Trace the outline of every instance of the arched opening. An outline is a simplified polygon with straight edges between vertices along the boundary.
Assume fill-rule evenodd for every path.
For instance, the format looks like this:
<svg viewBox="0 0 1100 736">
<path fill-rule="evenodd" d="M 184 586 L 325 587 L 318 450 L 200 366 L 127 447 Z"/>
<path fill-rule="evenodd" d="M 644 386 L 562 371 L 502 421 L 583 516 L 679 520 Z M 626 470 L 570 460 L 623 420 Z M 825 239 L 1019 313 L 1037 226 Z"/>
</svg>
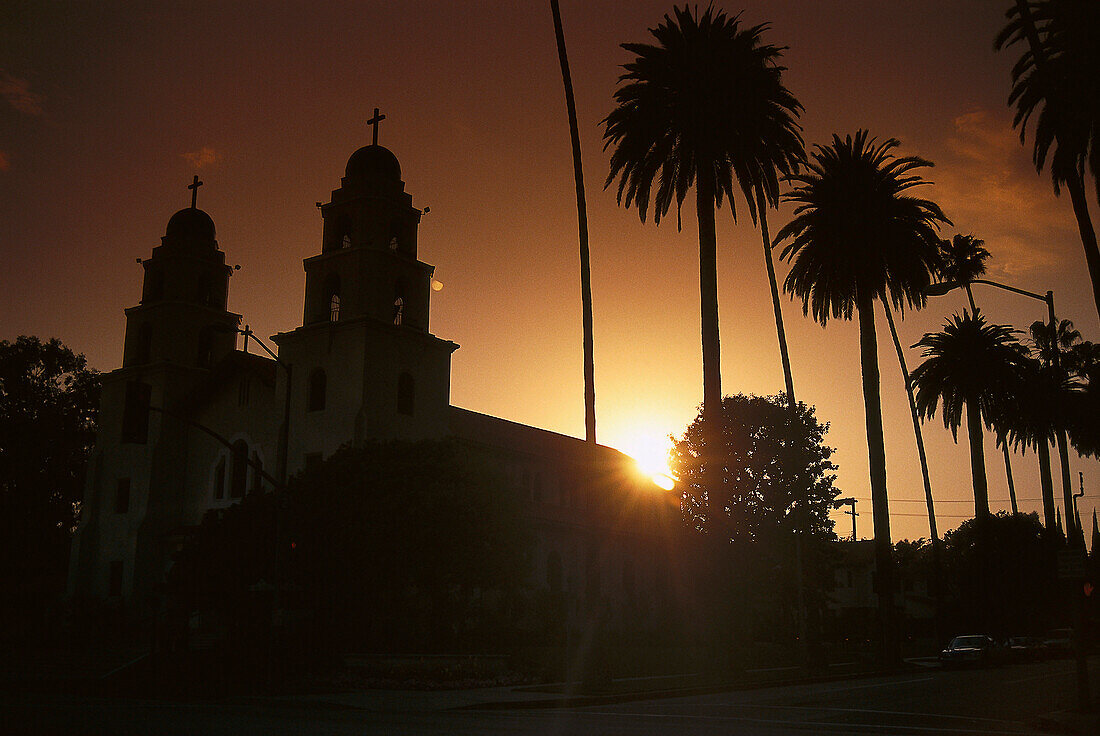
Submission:
<svg viewBox="0 0 1100 736">
<path fill-rule="evenodd" d="M 397 402 L 397 409 L 398 413 L 410 416 L 414 414 L 415 394 L 415 383 L 412 375 L 407 372 L 404 372 L 399 375 L 398 381 Z"/>
<path fill-rule="evenodd" d="M 404 302 L 403 298 L 399 297 L 394 300 L 393 317 L 393 323 L 396 327 L 402 325 L 404 317 Z"/>
<path fill-rule="evenodd" d="M 324 409 L 326 404 L 327 378 L 324 369 L 316 368 L 310 375 L 309 382 L 308 411 L 319 411 Z"/>
<path fill-rule="evenodd" d="M 213 361 L 214 333 L 214 327 L 208 326 L 201 329 L 198 340 L 197 361 L 198 367 L 207 368 L 212 367 Z"/>
<path fill-rule="evenodd" d="M 226 465 L 225 458 L 221 457 L 218 462 L 215 469 L 213 496 L 216 500 L 224 499 L 225 489 Z"/>
<path fill-rule="evenodd" d="M 147 273 L 146 282 L 145 296 L 142 303 L 149 303 L 159 301 L 163 299 L 164 291 L 164 274 L 158 271 Z"/>
<path fill-rule="evenodd" d="M 340 303 L 341 283 L 339 276 L 335 273 L 331 273 L 326 276 L 323 283 L 322 291 L 318 296 L 316 320 L 334 322 L 338 320 Z"/>
<path fill-rule="evenodd" d="M 137 347 L 135 353 L 135 363 L 139 365 L 144 365 L 151 362 L 152 350 L 153 326 L 148 323 L 144 323 L 139 329 L 137 339 Z"/>
<path fill-rule="evenodd" d="M 345 233 L 342 237 L 341 242 L 341 248 L 346 249 L 351 248 L 352 244 L 351 238 L 350 234 Z"/>
<path fill-rule="evenodd" d="M 242 440 L 238 440 L 233 443 L 232 452 L 233 459 L 231 480 L 230 487 L 230 497 L 235 499 L 243 497 L 245 490 L 247 481 L 248 459 L 248 448 L 247 443 Z"/>
</svg>

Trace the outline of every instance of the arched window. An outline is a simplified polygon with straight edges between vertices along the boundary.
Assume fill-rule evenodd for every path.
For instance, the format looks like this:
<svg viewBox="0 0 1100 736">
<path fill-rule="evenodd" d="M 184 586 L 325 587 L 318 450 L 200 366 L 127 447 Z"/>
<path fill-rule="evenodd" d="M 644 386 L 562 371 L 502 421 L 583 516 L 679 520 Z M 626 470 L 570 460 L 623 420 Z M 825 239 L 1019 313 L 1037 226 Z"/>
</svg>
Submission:
<svg viewBox="0 0 1100 736">
<path fill-rule="evenodd" d="M 341 290 L 341 282 L 339 276 L 335 273 L 331 273 L 326 276 L 321 293 L 317 295 L 315 320 L 335 322 L 339 316 L 339 306 Z M 334 315 L 334 305 L 336 310 Z"/>
<path fill-rule="evenodd" d="M 214 499 L 220 499 L 224 498 L 225 490 L 226 462 L 225 458 L 221 457 L 218 462 L 215 471 L 213 494 Z"/>
<path fill-rule="evenodd" d="M 139 365 L 144 365 L 151 362 L 153 329 L 151 324 L 146 323 L 139 328 L 137 342 L 137 346 L 135 358 L 135 363 Z"/>
<path fill-rule="evenodd" d="M 235 499 L 243 497 L 245 490 L 247 481 L 248 459 L 248 445 L 242 440 L 237 440 L 233 445 L 232 453 L 233 459 L 232 471 L 230 487 L 230 497 Z"/>
<path fill-rule="evenodd" d="M 404 300 L 400 296 L 394 300 L 393 319 L 393 324 L 396 326 L 400 326 L 403 322 Z"/>
<path fill-rule="evenodd" d="M 341 248 L 346 249 L 351 248 L 352 244 L 351 238 L 349 234 L 345 233 L 341 240 Z"/>
<path fill-rule="evenodd" d="M 391 238 L 388 246 L 390 250 L 395 251 L 399 248 L 399 242 L 396 235 Z"/>
<path fill-rule="evenodd" d="M 197 359 L 197 363 L 200 367 L 207 368 L 211 367 L 213 363 L 213 354 L 214 332 L 212 327 L 206 326 L 200 332 L 198 342 Z"/>
<path fill-rule="evenodd" d="M 411 374 L 405 372 L 400 374 L 398 379 L 397 402 L 397 409 L 398 413 L 411 416 L 414 412 L 415 396 L 415 383 Z"/>
<path fill-rule="evenodd" d="M 560 555 L 556 550 L 552 550 L 548 555 L 547 559 L 546 572 L 547 584 L 551 593 L 559 593 L 562 589 L 562 564 Z"/>
<path fill-rule="evenodd" d="M 164 289 L 164 274 L 158 271 L 147 274 L 146 281 L 145 296 L 142 303 L 149 303 L 158 301 L 163 299 Z"/>
<path fill-rule="evenodd" d="M 309 384 L 308 411 L 319 411 L 324 409 L 326 404 L 327 379 L 324 369 L 317 368 L 310 375 Z"/>
</svg>

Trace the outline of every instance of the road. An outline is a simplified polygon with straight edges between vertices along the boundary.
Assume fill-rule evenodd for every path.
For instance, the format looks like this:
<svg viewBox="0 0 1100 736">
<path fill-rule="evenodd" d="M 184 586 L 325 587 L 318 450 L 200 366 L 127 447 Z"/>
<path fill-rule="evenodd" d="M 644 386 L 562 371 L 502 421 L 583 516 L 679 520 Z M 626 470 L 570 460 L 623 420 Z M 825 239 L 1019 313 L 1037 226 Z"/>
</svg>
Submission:
<svg viewBox="0 0 1100 736">
<path fill-rule="evenodd" d="M 1072 661 L 1064 660 L 983 670 L 947 671 L 932 668 L 873 678 L 571 708 L 530 708 L 449 710 L 409 709 L 375 693 L 355 707 L 355 696 L 342 696 L 339 703 L 321 698 L 232 698 L 190 701 L 113 699 L 39 694 L 0 694 L 0 732 L 7 734 L 211 734 L 559 734 L 676 734 L 842 734 L 1039 734 L 1036 717 L 1074 707 L 1074 671 Z M 1100 681 L 1100 660 L 1092 658 L 1093 683 Z"/>
</svg>

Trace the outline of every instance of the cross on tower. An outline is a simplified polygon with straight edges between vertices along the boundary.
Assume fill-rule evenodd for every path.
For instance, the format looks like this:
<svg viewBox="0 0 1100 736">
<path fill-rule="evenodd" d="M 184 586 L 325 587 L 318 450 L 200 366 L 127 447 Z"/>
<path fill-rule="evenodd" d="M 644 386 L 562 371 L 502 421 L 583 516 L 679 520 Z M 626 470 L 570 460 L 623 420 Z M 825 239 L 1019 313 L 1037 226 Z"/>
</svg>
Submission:
<svg viewBox="0 0 1100 736">
<path fill-rule="evenodd" d="M 386 119 L 386 115 L 380 115 L 379 108 L 375 108 L 373 117 L 367 121 L 369 125 L 373 126 L 373 136 L 372 145 L 378 145 L 378 125 L 382 120 Z"/>
<path fill-rule="evenodd" d="M 194 209 L 197 207 L 197 195 L 198 187 L 202 186 L 203 182 L 199 180 L 198 176 L 195 174 L 192 184 L 188 185 L 187 188 L 192 191 L 192 197 L 191 208 Z"/>
</svg>

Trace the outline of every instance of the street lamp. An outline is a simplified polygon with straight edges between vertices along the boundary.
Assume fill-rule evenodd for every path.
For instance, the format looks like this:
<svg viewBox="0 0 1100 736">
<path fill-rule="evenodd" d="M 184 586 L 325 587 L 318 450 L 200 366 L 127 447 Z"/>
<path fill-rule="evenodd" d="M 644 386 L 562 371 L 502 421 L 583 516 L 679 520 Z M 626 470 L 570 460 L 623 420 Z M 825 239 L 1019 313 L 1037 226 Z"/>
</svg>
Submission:
<svg viewBox="0 0 1100 736">
<path fill-rule="evenodd" d="M 1051 331 L 1051 339 L 1056 341 L 1058 323 L 1055 314 L 1053 290 L 1048 290 L 1044 295 L 986 279 L 974 279 L 968 282 L 946 281 L 930 285 L 925 292 L 928 296 L 942 296 L 955 289 L 974 283 L 987 285 L 1045 302 L 1047 306 L 1049 327 Z M 1059 428 L 1056 432 L 1063 491 L 1063 500 L 1067 517 L 1073 505 L 1068 450 L 1065 431 Z M 1052 359 L 1056 374 L 1060 374 L 1060 353 L 1057 344 L 1053 344 Z M 1071 532 L 1075 524 L 1075 520 L 1067 520 L 1067 529 Z"/>
</svg>

